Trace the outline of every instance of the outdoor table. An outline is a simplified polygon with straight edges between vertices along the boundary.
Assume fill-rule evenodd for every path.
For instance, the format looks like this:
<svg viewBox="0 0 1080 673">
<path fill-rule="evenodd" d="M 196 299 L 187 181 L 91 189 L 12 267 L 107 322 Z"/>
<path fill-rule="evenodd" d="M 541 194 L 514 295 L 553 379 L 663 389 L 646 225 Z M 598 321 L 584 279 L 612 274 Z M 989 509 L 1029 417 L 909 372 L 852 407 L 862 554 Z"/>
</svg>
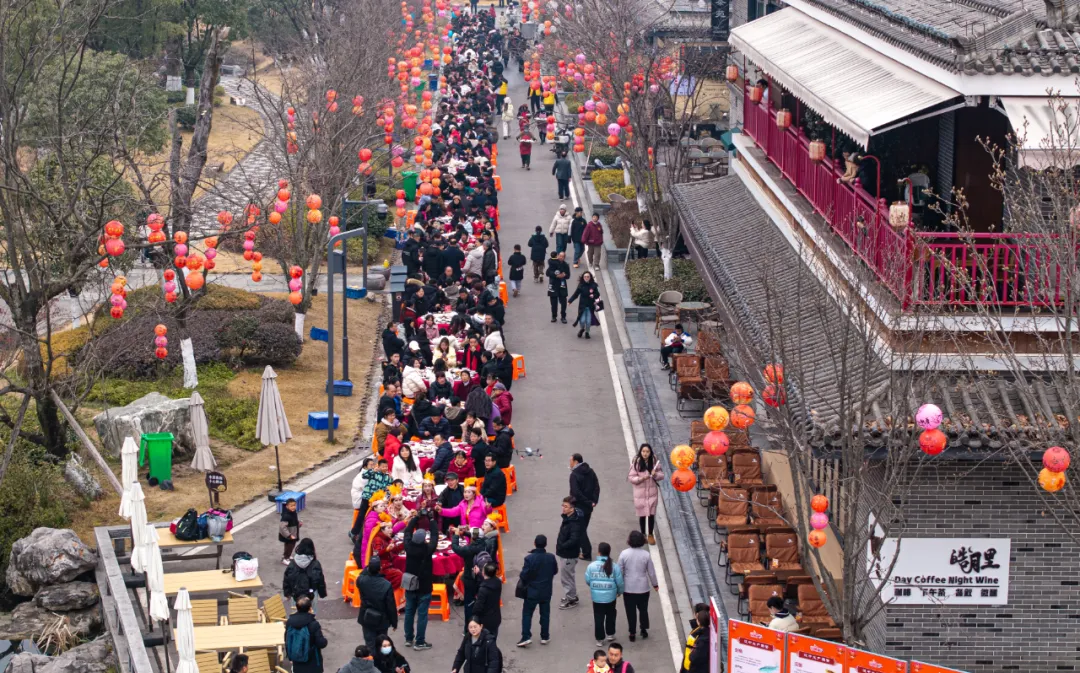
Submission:
<svg viewBox="0 0 1080 673">
<path fill-rule="evenodd" d="M 450 537 L 440 533 L 438 547 L 432 555 L 432 575 L 437 576 L 455 576 L 464 569 L 464 560 L 452 551 Z M 404 573 L 406 565 L 406 555 L 403 551 L 394 558 L 394 567 Z M 395 534 L 395 542 L 403 542 L 403 532 Z"/>
<path fill-rule="evenodd" d="M 176 594 L 181 588 L 186 588 L 191 594 L 204 593 L 221 593 L 229 591 L 237 592 L 242 591 L 250 596 L 253 589 L 260 589 L 263 585 L 261 578 L 257 577 L 251 580 L 239 581 L 235 580 L 231 572 L 223 572 L 219 570 L 209 570 L 177 573 L 166 573 L 164 576 L 165 594 L 170 595 Z"/>
<path fill-rule="evenodd" d="M 195 651 L 230 651 L 243 649 L 270 649 L 285 645 L 285 629 L 283 624 L 279 622 L 234 625 L 193 627 Z M 178 634 L 174 628 L 174 640 Z"/>
<path fill-rule="evenodd" d="M 695 322 L 700 322 L 700 314 L 711 308 L 711 304 L 707 302 L 696 302 L 691 301 L 687 302 L 681 302 L 676 305 L 676 309 L 680 322 L 686 320 L 692 320 Z M 684 313 L 688 316 L 685 318 L 683 317 Z"/>
<path fill-rule="evenodd" d="M 231 531 L 225 533 L 223 538 L 219 543 L 207 538 L 194 541 L 178 540 L 168 527 L 163 528 L 157 528 L 158 536 L 158 545 L 161 550 L 191 548 L 206 546 L 216 547 L 216 551 L 178 556 L 163 556 L 163 561 L 189 560 L 193 559 L 214 558 L 216 562 L 215 567 L 220 569 L 220 563 L 224 545 L 233 543 L 234 539 Z"/>
<path fill-rule="evenodd" d="M 424 440 L 419 441 L 410 441 L 409 445 L 418 461 L 419 466 L 421 473 L 427 473 L 433 464 L 437 448 L 433 442 Z M 455 441 L 450 441 L 451 445 L 455 453 L 463 450 L 470 459 L 472 446 L 466 443 Z"/>
</svg>

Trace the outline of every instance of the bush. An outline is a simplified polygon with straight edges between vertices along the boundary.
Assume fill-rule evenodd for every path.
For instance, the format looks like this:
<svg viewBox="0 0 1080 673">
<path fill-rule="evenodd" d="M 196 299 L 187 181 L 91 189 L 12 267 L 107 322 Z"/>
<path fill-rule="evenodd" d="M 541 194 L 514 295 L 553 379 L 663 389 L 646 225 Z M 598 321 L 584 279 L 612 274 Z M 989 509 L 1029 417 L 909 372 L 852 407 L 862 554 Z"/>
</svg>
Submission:
<svg viewBox="0 0 1080 673">
<path fill-rule="evenodd" d="M 182 90 L 178 91 L 170 91 L 166 92 L 166 100 L 168 104 L 173 105 L 183 104 L 186 100 L 186 91 Z"/>
<path fill-rule="evenodd" d="M 186 105 L 175 109 L 177 124 L 183 129 L 189 131 L 193 131 L 197 119 L 198 109 L 196 105 Z"/>
<path fill-rule="evenodd" d="M 0 528 L 0 573 L 5 572 L 9 561 L 11 547 L 15 541 L 24 537 L 38 527 L 64 528 L 70 523 L 64 498 L 65 488 L 62 468 L 50 462 L 40 449 L 27 447 L 21 440 L 14 451 L 0 491 L 0 519 L 5 523 Z M 2 433 L 4 446 L 8 442 L 9 433 Z M 31 408 L 27 416 L 34 415 Z"/>
<path fill-rule="evenodd" d="M 213 94 L 213 98 L 212 103 L 214 107 L 220 107 L 223 103 L 226 92 L 225 88 L 220 85 L 215 87 Z"/>
<path fill-rule="evenodd" d="M 661 292 L 668 290 L 682 291 L 684 301 L 710 301 L 709 295 L 693 261 L 685 259 L 672 259 L 673 277 L 669 280 L 663 280 L 663 264 L 661 259 L 655 258 L 629 260 L 624 267 L 630 288 L 631 298 L 635 305 L 650 306 L 656 302 Z"/>
<path fill-rule="evenodd" d="M 215 284 L 207 287 L 206 293 L 197 300 L 196 307 L 200 310 L 249 310 L 258 309 L 264 298 L 254 293 L 241 289 Z"/>
<path fill-rule="evenodd" d="M 609 195 L 613 193 L 617 193 L 630 200 L 636 199 L 636 188 L 624 185 L 623 170 L 619 169 L 606 169 L 604 170 L 594 170 L 591 175 L 593 183 L 601 199 L 605 203 L 610 203 Z"/>
<path fill-rule="evenodd" d="M 595 165 L 592 161 L 599 159 L 604 165 L 610 165 L 620 156 L 619 152 L 614 149 L 607 146 L 594 143 L 588 155 L 590 164 Z"/>
<path fill-rule="evenodd" d="M 626 249 L 630 242 L 630 225 L 641 218 L 636 199 L 622 204 L 614 204 L 606 217 L 606 223 L 614 244 L 621 249 Z"/>
<path fill-rule="evenodd" d="M 302 350 L 302 343 L 293 326 L 280 323 L 265 323 L 247 337 L 250 349 L 244 357 L 244 365 L 261 365 L 268 364 L 276 366 L 292 365 Z"/>
</svg>

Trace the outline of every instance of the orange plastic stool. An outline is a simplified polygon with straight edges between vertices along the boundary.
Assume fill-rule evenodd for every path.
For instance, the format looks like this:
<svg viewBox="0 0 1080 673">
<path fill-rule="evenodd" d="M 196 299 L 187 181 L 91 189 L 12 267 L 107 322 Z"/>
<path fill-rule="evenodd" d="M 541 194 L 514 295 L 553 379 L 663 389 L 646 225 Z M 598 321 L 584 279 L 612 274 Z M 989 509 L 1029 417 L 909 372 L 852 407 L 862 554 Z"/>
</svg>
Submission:
<svg viewBox="0 0 1080 673">
<path fill-rule="evenodd" d="M 359 592 L 356 585 L 357 578 L 361 571 L 358 569 L 349 571 L 346 575 L 346 580 L 343 588 L 348 591 L 348 595 L 354 608 L 359 608 L 361 605 L 361 600 Z"/>
<path fill-rule="evenodd" d="M 342 596 L 343 600 L 348 600 L 350 596 L 350 590 L 348 589 L 350 572 L 359 572 L 359 569 L 357 565 L 350 554 L 350 558 L 346 563 L 344 569 L 344 575 L 342 583 Z"/>
<path fill-rule="evenodd" d="M 507 468 L 501 468 L 506 478 L 507 484 L 507 496 L 512 495 L 518 488 L 516 476 L 516 468 L 512 465 Z"/>
<path fill-rule="evenodd" d="M 501 515 L 501 519 L 497 525 L 497 529 L 501 532 L 509 533 L 510 529 L 505 504 L 494 508 L 493 511 L 497 512 Z"/>
<path fill-rule="evenodd" d="M 500 281 L 499 286 L 499 294 L 502 301 L 504 305 L 508 305 L 509 296 L 506 283 L 504 281 Z"/>
<path fill-rule="evenodd" d="M 494 181 L 495 185 L 497 191 L 502 191 L 502 181 L 500 176 L 499 175 L 495 175 L 494 177 Z"/>
<path fill-rule="evenodd" d="M 429 607 L 429 614 L 437 614 L 441 616 L 442 621 L 449 621 L 450 617 L 450 603 L 448 597 L 446 584 L 433 584 L 432 591 L 432 601 Z"/>
<path fill-rule="evenodd" d="M 526 377 L 526 369 L 524 356 L 520 354 L 512 354 L 512 380 L 515 380 Z"/>
<path fill-rule="evenodd" d="M 415 221 L 416 213 L 418 211 L 411 210 L 406 211 L 406 225 L 410 228 L 414 225 Z"/>
</svg>

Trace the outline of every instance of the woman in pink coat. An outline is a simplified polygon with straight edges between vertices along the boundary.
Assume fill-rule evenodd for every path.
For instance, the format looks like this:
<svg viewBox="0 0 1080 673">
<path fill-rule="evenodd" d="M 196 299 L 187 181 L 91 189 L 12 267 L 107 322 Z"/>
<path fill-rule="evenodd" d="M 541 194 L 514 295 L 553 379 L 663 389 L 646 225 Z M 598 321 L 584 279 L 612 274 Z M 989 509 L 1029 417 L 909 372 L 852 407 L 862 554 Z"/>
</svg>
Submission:
<svg viewBox="0 0 1080 673">
<path fill-rule="evenodd" d="M 633 496 L 636 513 L 639 518 L 639 524 L 642 534 L 646 535 L 650 545 L 655 545 L 654 529 L 655 515 L 659 498 L 659 482 L 665 478 L 660 463 L 655 456 L 650 445 L 646 443 L 641 445 L 639 451 L 632 462 L 628 478 L 633 486 Z"/>
<path fill-rule="evenodd" d="M 359 558 L 356 558 L 354 547 L 354 559 L 361 568 L 366 566 L 367 558 L 367 548 L 373 532 L 380 523 L 380 515 L 386 512 L 388 503 L 388 499 L 382 498 L 371 503 L 370 507 L 364 522 L 363 534 L 359 541 L 359 550 L 360 554 Z M 393 524 L 393 533 L 395 534 L 406 527 L 408 521 L 400 521 Z"/>
<path fill-rule="evenodd" d="M 469 528 L 480 528 L 483 524 L 486 517 L 492 510 L 478 492 L 474 481 L 464 487 L 464 500 L 456 506 L 451 508 L 443 508 L 438 511 L 444 519 L 456 517 L 460 518 L 460 525 Z"/>
</svg>

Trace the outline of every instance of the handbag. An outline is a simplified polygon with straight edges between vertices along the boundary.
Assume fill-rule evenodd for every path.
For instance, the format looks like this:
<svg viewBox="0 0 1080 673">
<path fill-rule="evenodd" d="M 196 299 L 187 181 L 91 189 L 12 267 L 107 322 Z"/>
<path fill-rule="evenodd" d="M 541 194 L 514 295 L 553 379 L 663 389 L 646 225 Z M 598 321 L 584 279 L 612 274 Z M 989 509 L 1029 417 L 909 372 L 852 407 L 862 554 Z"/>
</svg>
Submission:
<svg viewBox="0 0 1080 673">
<path fill-rule="evenodd" d="M 604 302 L 602 299 L 598 299 L 595 304 L 595 312 L 599 312 L 604 310 Z"/>
<path fill-rule="evenodd" d="M 234 563 L 234 578 L 238 581 L 244 581 L 258 578 L 258 558 L 252 558 L 250 559 L 236 559 Z"/>
<path fill-rule="evenodd" d="M 401 588 L 407 591 L 415 591 L 419 589 L 419 577 L 410 573 L 403 573 L 402 577 Z"/>
<path fill-rule="evenodd" d="M 519 576 L 515 589 L 514 596 L 519 599 L 526 599 L 528 590 L 528 583 L 526 582 L 524 577 Z"/>
</svg>

